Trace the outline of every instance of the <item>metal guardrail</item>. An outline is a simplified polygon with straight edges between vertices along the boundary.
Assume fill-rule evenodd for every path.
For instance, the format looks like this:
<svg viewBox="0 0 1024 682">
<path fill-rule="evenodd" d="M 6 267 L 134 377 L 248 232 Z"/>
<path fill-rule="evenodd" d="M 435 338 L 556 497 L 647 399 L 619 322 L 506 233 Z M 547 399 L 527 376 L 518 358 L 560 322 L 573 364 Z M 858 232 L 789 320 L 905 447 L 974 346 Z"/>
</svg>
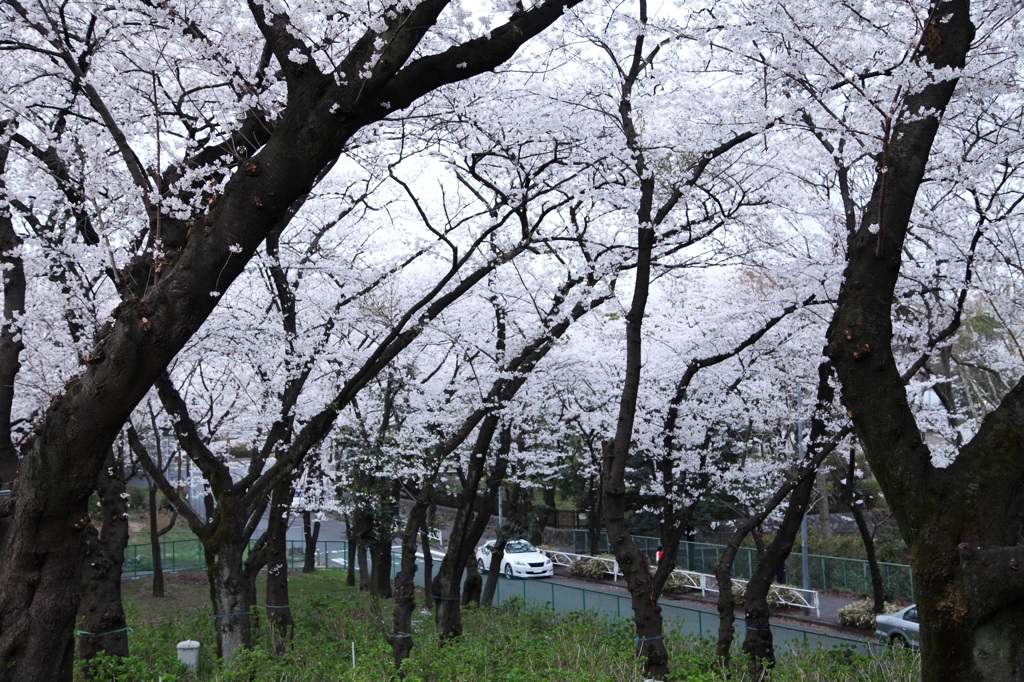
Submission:
<svg viewBox="0 0 1024 682">
<path fill-rule="evenodd" d="M 807 590 L 783 584 L 775 584 L 769 590 L 769 599 L 773 598 L 782 605 L 805 609 L 813 609 L 816 616 L 820 616 L 820 601 L 818 592 L 814 590 Z M 572 563 L 584 560 L 602 563 L 606 568 L 606 573 L 612 575 L 614 582 L 622 574 L 615 559 L 544 549 L 540 550 L 550 558 L 553 564 L 564 567 L 571 567 Z M 670 574 L 680 582 L 684 588 L 702 592 L 700 596 L 705 596 L 709 593 L 717 594 L 720 589 L 715 575 L 677 569 Z M 746 587 L 748 581 L 740 579 L 732 579 L 733 585 Z"/>
</svg>

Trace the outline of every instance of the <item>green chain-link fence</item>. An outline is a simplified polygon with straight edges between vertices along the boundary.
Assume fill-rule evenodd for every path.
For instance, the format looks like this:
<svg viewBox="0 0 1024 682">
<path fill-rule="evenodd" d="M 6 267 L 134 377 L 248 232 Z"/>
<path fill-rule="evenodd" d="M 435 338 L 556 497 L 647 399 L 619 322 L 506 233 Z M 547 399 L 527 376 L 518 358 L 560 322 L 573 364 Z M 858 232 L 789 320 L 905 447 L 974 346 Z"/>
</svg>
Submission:
<svg viewBox="0 0 1024 682">
<path fill-rule="evenodd" d="M 868 561 L 817 555 L 809 555 L 810 589 L 865 596 L 870 595 L 872 590 Z M 725 546 L 705 543 L 681 542 L 677 559 L 677 567 L 701 573 L 713 574 L 720 555 Z M 902 601 L 914 601 L 914 591 L 912 574 L 910 566 L 902 564 L 879 563 L 886 594 L 890 599 Z M 733 564 L 733 576 L 739 579 L 749 579 L 756 564 L 756 549 L 748 547 L 741 547 Z M 794 585 L 802 585 L 803 581 L 801 556 L 794 553 L 787 560 L 787 583 Z M 642 536 L 632 536 L 638 548 L 654 559 L 660 540 L 654 537 Z M 576 531 L 574 535 L 576 553 L 591 554 L 586 531 Z M 608 553 L 607 536 L 601 534 L 596 553 Z"/>
</svg>

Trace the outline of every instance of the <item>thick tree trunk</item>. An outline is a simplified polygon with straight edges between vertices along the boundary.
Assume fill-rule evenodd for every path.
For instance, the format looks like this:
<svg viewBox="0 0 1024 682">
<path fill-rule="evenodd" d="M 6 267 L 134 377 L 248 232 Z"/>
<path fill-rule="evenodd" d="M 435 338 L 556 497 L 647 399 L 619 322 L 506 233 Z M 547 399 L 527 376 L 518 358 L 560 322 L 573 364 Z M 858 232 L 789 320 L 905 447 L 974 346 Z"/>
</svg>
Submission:
<svg viewBox="0 0 1024 682">
<path fill-rule="evenodd" d="M 321 524 L 319 520 L 313 521 L 311 518 L 311 512 L 307 510 L 302 511 L 304 546 L 304 560 L 302 573 L 311 573 L 315 571 L 316 565 L 316 547 L 319 535 Z M 328 558 L 325 555 L 325 566 Z"/>
<path fill-rule="evenodd" d="M 388 599 L 393 595 L 391 578 L 392 570 L 392 538 L 384 537 L 375 538 L 370 546 L 371 567 L 370 594 Z M 378 528 L 378 532 L 383 530 Z"/>
<path fill-rule="evenodd" d="M 128 629 L 121 598 L 121 575 L 129 532 L 123 467 L 111 451 L 98 477 L 97 488 L 101 503 L 101 528 L 98 532 L 91 523 L 85 529 L 82 599 L 79 609 L 81 628 L 78 632 L 78 656 L 87 662 L 100 652 L 110 655 L 124 657 L 129 655 Z M 86 676 L 90 677 L 90 668 L 86 665 Z"/>
<path fill-rule="evenodd" d="M 277 653 L 284 652 L 293 635 L 294 623 L 291 612 L 288 585 L 289 562 L 288 557 L 287 532 L 291 504 L 293 493 L 291 477 L 283 479 L 272 490 L 267 532 L 267 566 L 266 601 L 267 617 L 271 627 L 273 650 Z"/>
<path fill-rule="evenodd" d="M 251 647 L 251 613 L 252 595 L 249 583 L 243 569 L 243 554 L 247 542 L 226 542 L 215 548 L 208 547 L 205 551 L 211 598 L 214 611 L 217 651 L 219 656 L 225 661 L 230 661 L 239 648 Z"/>
<path fill-rule="evenodd" d="M 922 680 L 1024 680 L 1024 647 L 1020 646 L 1024 607 L 1024 556 L 1019 529 L 1024 510 L 1019 481 L 1024 480 L 1024 383 L 1018 383 L 986 418 L 949 467 L 936 468 L 903 385 L 904 378 L 893 354 L 893 309 L 911 217 L 942 115 L 956 88 L 955 70 L 963 68 L 974 33 L 967 0 L 936 1 L 920 42 L 919 54 L 931 67 L 947 69 L 933 81 L 905 97 L 902 116 L 893 123 L 884 171 L 877 174 L 871 199 L 847 244 L 847 266 L 825 349 L 839 376 L 843 399 L 864 446 L 867 458 L 910 548 L 921 626 Z M 974 241 L 963 250 L 973 257 Z"/>
<path fill-rule="evenodd" d="M 481 605 L 482 579 L 478 569 L 475 557 L 471 557 L 467 560 L 466 569 L 466 573 L 461 600 L 461 606 L 466 606 L 472 604 L 477 606 Z M 493 592 L 491 596 L 493 598 Z"/>
</svg>

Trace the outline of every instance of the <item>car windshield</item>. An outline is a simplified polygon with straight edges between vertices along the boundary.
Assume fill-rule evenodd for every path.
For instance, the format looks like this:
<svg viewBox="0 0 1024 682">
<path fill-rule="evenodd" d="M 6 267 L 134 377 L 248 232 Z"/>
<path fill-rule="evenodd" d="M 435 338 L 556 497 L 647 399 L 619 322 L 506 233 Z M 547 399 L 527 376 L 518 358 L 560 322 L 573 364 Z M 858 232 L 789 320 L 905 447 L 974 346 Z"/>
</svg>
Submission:
<svg viewBox="0 0 1024 682">
<path fill-rule="evenodd" d="M 537 552 L 536 548 L 531 544 L 525 541 L 512 541 L 508 542 L 505 549 L 505 553 L 509 554 L 514 553 Z"/>
</svg>

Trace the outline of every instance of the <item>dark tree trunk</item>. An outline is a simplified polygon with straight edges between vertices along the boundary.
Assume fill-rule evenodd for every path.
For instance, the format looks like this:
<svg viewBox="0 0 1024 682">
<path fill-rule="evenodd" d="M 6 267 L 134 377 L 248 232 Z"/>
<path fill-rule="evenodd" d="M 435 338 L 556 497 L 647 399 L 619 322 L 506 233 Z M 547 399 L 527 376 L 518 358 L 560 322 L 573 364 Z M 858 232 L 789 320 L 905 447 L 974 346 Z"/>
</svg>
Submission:
<svg viewBox="0 0 1024 682">
<path fill-rule="evenodd" d="M 150 539 L 152 562 L 152 596 L 156 598 L 163 598 L 165 594 L 165 587 L 162 562 L 162 549 L 160 540 L 158 516 L 158 487 L 152 484 L 148 488 Z"/>
<path fill-rule="evenodd" d="M 366 545 L 360 540 L 356 546 L 359 580 L 359 589 L 362 591 L 371 591 L 370 578 L 370 573 L 368 557 L 368 550 Z"/>
<path fill-rule="evenodd" d="M 304 561 L 302 573 L 311 573 L 315 571 L 316 565 L 316 547 L 321 526 L 320 520 L 313 521 L 311 518 L 311 512 L 305 509 L 302 513 L 304 542 Z M 327 562 L 328 558 L 325 554 L 325 566 Z"/>
<path fill-rule="evenodd" d="M 414 644 L 412 634 L 412 615 L 415 609 L 415 574 L 417 570 L 416 549 L 418 531 L 425 526 L 427 512 L 430 505 L 428 499 L 430 493 L 428 484 L 417 497 L 409 514 L 402 537 L 401 566 L 395 578 L 395 603 L 393 617 L 393 632 L 388 636 L 396 671 L 400 671 L 403 661 L 409 657 Z"/>
<path fill-rule="evenodd" d="M 129 654 L 127 623 L 121 601 L 121 575 L 126 547 L 129 535 L 123 466 L 115 457 L 112 449 L 98 476 L 97 487 L 101 503 L 101 528 L 98 532 L 91 523 L 85 529 L 82 599 L 79 609 L 79 616 L 82 626 L 78 633 L 78 653 L 81 660 L 88 661 L 101 652 L 109 655 L 125 657 Z M 86 665 L 86 676 L 90 678 L 90 667 Z"/>
<path fill-rule="evenodd" d="M 872 609 L 876 614 L 884 611 L 886 597 L 884 583 L 876 553 L 873 536 L 865 518 L 862 508 L 856 504 L 851 506 L 851 512 L 863 542 L 872 586 Z"/>
<path fill-rule="evenodd" d="M 714 569 L 719 592 L 717 602 L 719 625 L 716 646 L 716 657 L 717 665 L 724 670 L 728 671 L 731 664 L 731 650 L 734 637 L 735 621 L 735 601 L 732 586 L 732 567 L 740 545 L 745 535 L 733 534 Z"/>
<path fill-rule="evenodd" d="M 218 656 L 229 662 L 239 648 L 251 647 L 251 606 L 254 600 L 250 582 L 243 568 L 243 554 L 248 543 L 236 540 L 219 543 L 216 547 L 209 543 L 205 548 L 205 553 L 211 598 L 214 610 L 216 639 Z M 240 531 L 236 537 L 242 536 Z"/>
<path fill-rule="evenodd" d="M 764 548 L 746 588 L 744 604 L 746 623 L 746 631 L 743 647 L 748 656 L 752 675 L 756 677 L 765 675 L 767 670 L 775 666 L 774 644 L 770 623 L 770 611 L 768 603 L 768 594 L 773 582 L 789 555 L 807 509 L 815 484 L 816 476 L 808 472 L 790 494 L 788 505 L 782 521 L 771 543 Z"/>
<path fill-rule="evenodd" d="M 856 491 L 855 478 L 856 463 L 855 456 L 855 451 L 852 447 L 845 482 L 843 486 L 844 498 L 849 506 L 856 525 L 864 546 L 872 587 L 872 611 L 878 615 L 884 611 L 886 596 L 882 577 L 875 549 L 873 534 L 869 528 L 863 511 L 862 502 Z"/>
<path fill-rule="evenodd" d="M 496 542 L 487 567 L 488 571 L 487 577 L 481 598 L 480 603 L 486 606 L 492 606 L 499 579 L 501 575 L 501 563 L 503 559 L 504 549 L 507 542 L 507 535 L 501 534 Z M 479 570 L 479 563 L 477 567 Z"/>
<path fill-rule="evenodd" d="M 165 583 L 163 574 L 161 537 L 170 531 L 175 525 L 178 515 L 177 510 L 173 508 L 171 520 L 165 528 L 160 529 L 158 515 L 158 489 L 156 485 L 151 484 L 148 489 L 150 532 L 150 539 L 153 569 L 152 584 L 152 595 L 157 598 L 163 598 L 165 594 Z"/>
<path fill-rule="evenodd" d="M 475 556 L 471 555 L 467 560 L 466 567 L 466 577 L 463 587 L 461 606 L 465 606 L 469 604 L 473 604 L 477 606 L 481 605 L 482 578 L 478 569 L 478 565 Z"/>
<path fill-rule="evenodd" d="M 370 594 L 387 599 L 392 597 L 392 584 L 391 580 L 392 568 L 392 538 L 381 537 L 374 539 L 370 546 L 371 566 Z"/>
<path fill-rule="evenodd" d="M 290 477 L 282 480 L 274 486 L 272 491 L 267 531 L 267 567 L 266 600 L 267 618 L 271 627 L 273 650 L 277 653 L 283 653 L 292 639 L 294 624 L 291 612 L 288 585 L 289 562 L 287 541 L 286 537 L 293 494 L 292 481 Z"/>
<path fill-rule="evenodd" d="M 615 439 L 603 445 L 603 465 L 605 525 L 612 550 L 625 577 L 630 594 L 636 632 L 636 654 L 643 657 L 645 674 L 656 679 L 668 675 L 668 652 L 663 640 L 661 610 L 654 587 L 648 557 L 639 551 L 632 539 L 625 516 L 626 510 L 625 470 L 632 439 L 641 373 L 641 327 L 645 312 L 651 273 L 651 254 L 655 236 L 649 220 L 650 203 L 641 211 L 637 255 L 636 282 L 630 309 L 626 316 L 626 335 L 627 343 L 625 376 L 620 401 Z M 642 154 L 635 159 L 643 196 L 650 197 L 653 191 L 653 175 L 648 173 Z M 623 120 L 628 122 L 627 137 L 635 136 L 631 121 L 630 104 L 626 98 L 620 102 Z"/>
<path fill-rule="evenodd" d="M 436 507 L 432 502 L 427 517 L 421 526 L 420 533 L 420 537 L 423 555 L 424 573 L 424 607 L 428 610 L 433 610 L 433 600 L 430 595 L 430 586 L 433 580 L 433 556 L 431 551 L 429 535 L 429 519 L 434 516 L 433 511 Z"/>
<path fill-rule="evenodd" d="M 353 588 L 356 584 L 357 543 L 356 531 L 350 516 L 345 514 L 346 534 L 346 563 L 347 567 L 346 578 L 346 585 Z"/>
<path fill-rule="evenodd" d="M 508 454 L 511 448 L 511 437 L 508 428 L 502 429 L 499 450 L 495 458 L 495 464 L 487 478 L 487 489 L 482 499 L 478 499 L 479 486 L 485 472 L 486 455 L 499 423 L 498 415 L 489 414 L 482 421 L 473 447 L 460 505 L 457 510 L 447 552 L 442 562 L 437 579 L 438 589 L 433 595 L 435 602 L 435 623 L 442 640 L 462 635 L 460 586 L 464 567 L 489 524 L 506 471 Z"/>
<path fill-rule="evenodd" d="M 1024 499 L 1019 492 L 1024 476 L 1024 459 L 1020 456 L 1024 434 L 1024 382 L 1019 382 L 984 420 L 974 437 L 961 447 L 957 458 L 946 468 L 935 467 L 903 385 L 904 379 L 893 352 L 893 309 L 911 217 L 942 115 L 958 83 L 950 74 L 963 67 L 974 33 L 967 0 L 936 1 L 920 42 L 919 55 L 933 67 L 949 69 L 902 101 L 904 114 L 893 123 L 885 153 L 887 164 L 877 175 L 871 198 L 847 243 L 847 266 L 825 349 L 839 376 L 843 401 L 850 414 L 870 464 L 910 549 L 921 628 L 923 682 L 943 680 L 1008 680 L 1024 678 L 1024 647 L 1020 646 L 1024 607 L 1024 547 L 1020 543 L 1020 520 L 1024 514 Z M 963 249 L 972 258 L 979 233 Z M 965 278 L 962 300 L 970 283 Z"/>
</svg>

